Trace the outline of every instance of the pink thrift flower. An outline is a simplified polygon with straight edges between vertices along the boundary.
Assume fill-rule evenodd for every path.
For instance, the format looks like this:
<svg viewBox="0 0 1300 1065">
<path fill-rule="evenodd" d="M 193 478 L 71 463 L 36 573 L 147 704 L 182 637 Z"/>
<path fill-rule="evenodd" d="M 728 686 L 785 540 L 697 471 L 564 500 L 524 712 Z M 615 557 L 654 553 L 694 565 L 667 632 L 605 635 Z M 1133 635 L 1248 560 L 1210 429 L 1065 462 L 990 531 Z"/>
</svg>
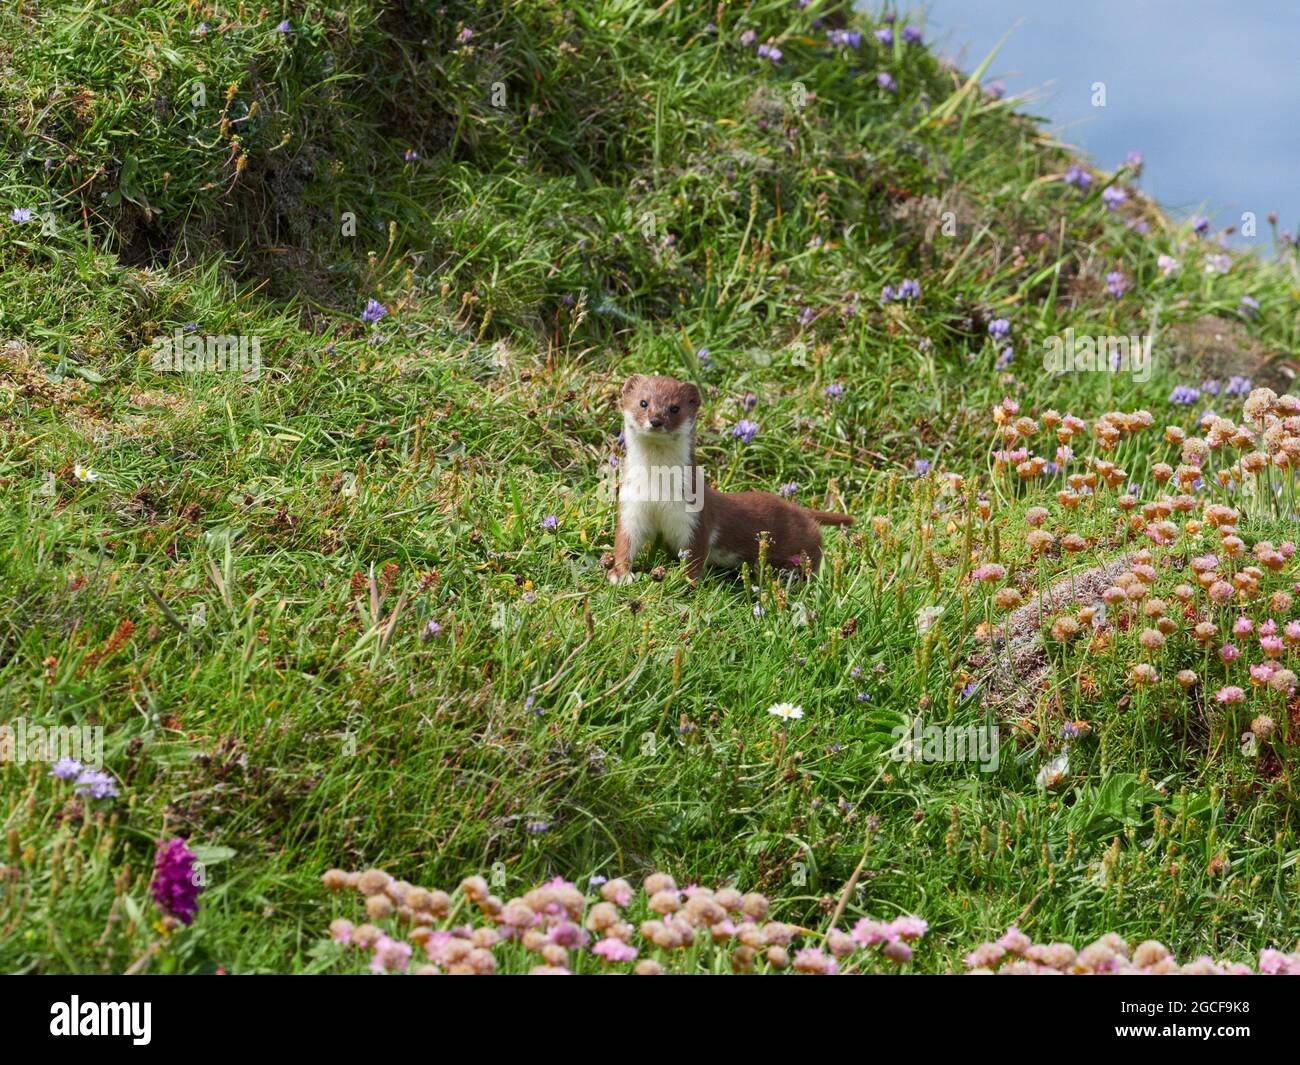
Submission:
<svg viewBox="0 0 1300 1065">
<path fill-rule="evenodd" d="M 1237 619 L 1232 628 L 1233 635 L 1239 637 L 1245 636 L 1250 634 L 1253 628 L 1253 623 L 1250 618 L 1243 616 Z"/>
<path fill-rule="evenodd" d="M 634 947 L 618 939 L 612 937 L 608 937 L 599 941 L 592 949 L 593 953 L 611 962 L 628 962 L 636 958 L 638 952 Z"/>
<path fill-rule="evenodd" d="M 1240 657 L 1241 651 L 1234 645 L 1229 643 L 1222 646 L 1219 651 L 1219 656 L 1224 663 L 1231 663 Z"/>
<path fill-rule="evenodd" d="M 1239 686 L 1225 686 L 1216 693 L 1216 698 L 1218 702 L 1225 704 L 1231 704 L 1243 702 L 1245 699 L 1245 693 Z"/>
<path fill-rule="evenodd" d="M 1261 637 L 1260 642 L 1261 648 L 1266 656 L 1270 659 L 1280 657 L 1284 648 L 1284 644 L 1282 638 L 1270 635 Z"/>
<path fill-rule="evenodd" d="M 921 918 L 914 916 L 899 916 L 889 926 L 895 937 L 910 942 L 922 938 L 928 930 L 928 922 Z"/>
<path fill-rule="evenodd" d="M 882 949 L 882 954 L 890 960 L 903 965 L 912 959 L 912 950 L 907 944 L 901 941 L 893 941 L 885 945 Z"/>
<path fill-rule="evenodd" d="M 1276 622 L 1270 617 L 1260 626 L 1258 631 L 1261 636 L 1272 636 L 1276 634 L 1278 626 Z"/>
<path fill-rule="evenodd" d="M 1260 952 L 1259 963 L 1259 972 L 1268 975 L 1289 975 L 1290 965 L 1288 958 L 1280 951 L 1273 949 L 1265 949 Z"/>
<path fill-rule="evenodd" d="M 1300 643 L 1300 621 L 1288 621 L 1283 630 L 1286 641 L 1291 644 Z"/>
<path fill-rule="evenodd" d="M 1262 663 L 1262 664 L 1250 666 L 1250 676 L 1252 684 L 1263 685 L 1267 684 L 1274 671 L 1274 666 L 1269 663 Z"/>
<path fill-rule="evenodd" d="M 851 933 L 853 940 L 864 946 L 874 946 L 892 941 L 896 935 L 891 926 L 866 918 L 861 918 L 855 925 Z"/>
<path fill-rule="evenodd" d="M 995 944 L 1009 953 L 1017 955 L 1023 954 L 1032 944 L 1030 938 L 1013 925 L 1007 931 Z"/>
</svg>

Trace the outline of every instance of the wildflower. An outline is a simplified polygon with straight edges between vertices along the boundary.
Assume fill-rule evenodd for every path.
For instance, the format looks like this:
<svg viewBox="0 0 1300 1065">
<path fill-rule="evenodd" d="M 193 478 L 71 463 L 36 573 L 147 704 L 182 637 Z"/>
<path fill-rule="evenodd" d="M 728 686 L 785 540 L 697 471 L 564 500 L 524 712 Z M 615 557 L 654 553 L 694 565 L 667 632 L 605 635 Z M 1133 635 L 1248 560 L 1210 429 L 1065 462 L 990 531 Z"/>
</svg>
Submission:
<svg viewBox="0 0 1300 1065">
<path fill-rule="evenodd" d="M 51 770 L 50 775 L 60 780 L 71 780 L 78 777 L 83 771 L 83 764 L 75 759 L 65 757 L 58 760 Z"/>
<path fill-rule="evenodd" d="M 1248 295 L 1243 295 L 1240 301 L 1240 305 L 1244 313 L 1249 317 L 1257 317 L 1259 312 L 1260 304 L 1252 297 Z"/>
<path fill-rule="evenodd" d="M 291 33 L 291 23 L 287 20 L 283 20 L 275 28 L 276 32 L 283 35 Z"/>
<path fill-rule="evenodd" d="M 1190 405 L 1196 402 L 1200 394 L 1196 388 L 1189 386 L 1180 384 L 1173 389 L 1168 398 L 1169 402 L 1176 405 Z"/>
<path fill-rule="evenodd" d="M 418 152 L 413 148 L 407 148 L 404 153 L 404 160 L 409 163 L 417 162 L 419 158 Z"/>
<path fill-rule="evenodd" d="M 797 482 L 786 482 L 779 486 L 778 490 L 778 494 L 784 498 L 792 498 L 797 492 L 799 487 Z"/>
<path fill-rule="evenodd" d="M 1257 715 L 1251 722 L 1250 729 L 1259 741 L 1266 741 L 1272 736 L 1276 728 L 1276 724 L 1273 718 L 1265 714 Z"/>
<path fill-rule="evenodd" d="M 375 299 L 371 298 L 368 301 L 361 317 L 362 321 L 371 324 L 376 323 L 388 314 L 387 308 Z"/>
<path fill-rule="evenodd" d="M 602 939 L 591 948 L 592 953 L 610 962 L 626 962 L 634 960 L 637 956 L 637 951 L 634 947 L 619 939 L 611 937 Z"/>
<path fill-rule="evenodd" d="M 921 918 L 913 915 L 896 917 L 889 927 L 894 936 L 905 941 L 913 941 L 918 940 L 924 936 L 928 930 L 928 922 Z"/>
<path fill-rule="evenodd" d="M 1131 286 L 1129 279 L 1120 271 L 1111 271 L 1106 275 L 1107 289 L 1108 293 L 1115 298 L 1122 298 Z"/>
<path fill-rule="evenodd" d="M 913 461 L 913 474 L 917 477 L 923 477 L 930 471 L 930 462 L 925 459 L 919 458 Z"/>
<path fill-rule="evenodd" d="M 10 220 L 16 223 L 25 223 L 31 221 L 33 216 L 33 211 L 29 208 L 14 208 L 10 214 Z"/>
<path fill-rule="evenodd" d="M 1245 693 L 1239 686 L 1226 686 L 1219 689 L 1215 697 L 1218 702 L 1224 704 L 1233 704 L 1245 701 Z"/>
<path fill-rule="evenodd" d="M 988 334 L 995 339 L 1007 336 L 1010 332 L 1010 324 L 1008 320 L 1002 318 L 998 318 L 989 322 L 987 328 Z"/>
<path fill-rule="evenodd" d="M 192 924 L 197 911 L 197 899 L 204 886 L 200 867 L 196 870 L 197 858 L 181 838 L 158 843 L 151 889 L 152 899 L 162 912 L 179 920 L 186 925 Z"/>
<path fill-rule="evenodd" d="M 1227 274 L 1231 266 L 1231 260 L 1227 255 L 1221 254 L 1206 256 L 1205 265 L 1205 272 L 1210 273 Z"/>
<path fill-rule="evenodd" d="M 90 468 L 80 464 L 74 465 L 74 475 L 77 480 L 85 482 L 93 482 L 99 480 L 99 475 Z"/>
<path fill-rule="evenodd" d="M 893 43 L 893 31 L 886 27 L 873 31 L 872 35 L 879 43 L 885 46 L 891 46 Z"/>
<path fill-rule="evenodd" d="M 782 718 L 783 720 L 800 719 L 803 717 L 803 711 L 801 706 L 797 706 L 787 702 L 775 704 L 767 709 L 767 713 Z"/>
<path fill-rule="evenodd" d="M 834 958 L 817 948 L 805 948 L 796 952 L 793 962 L 793 966 L 796 971 L 814 975 L 835 975 L 838 970 L 838 965 Z"/>
<path fill-rule="evenodd" d="M 1068 775 L 1069 769 L 1068 753 L 1061 755 L 1044 765 L 1036 776 L 1036 785 L 1045 790 L 1049 790 L 1057 785 Z"/>
<path fill-rule="evenodd" d="M 422 639 L 426 640 L 435 638 L 441 634 L 443 630 L 440 624 L 435 619 L 430 619 L 422 632 Z"/>
<path fill-rule="evenodd" d="M 1114 211 L 1128 199 L 1127 193 L 1122 188 L 1112 185 L 1103 190 L 1101 198 L 1109 210 Z"/>
<path fill-rule="evenodd" d="M 897 92 L 897 86 L 894 80 L 889 73 L 881 71 L 876 76 L 876 81 L 879 87 L 884 90 L 890 92 Z"/>
<path fill-rule="evenodd" d="M 120 796 L 116 783 L 112 777 L 106 773 L 96 770 L 84 770 L 76 778 L 73 794 L 94 799 L 114 798 Z"/>
<path fill-rule="evenodd" d="M 760 428 L 757 423 L 747 419 L 741 419 L 733 428 L 731 434 L 733 438 L 740 439 L 744 445 L 751 443 Z"/>
<path fill-rule="evenodd" d="M 544 517 L 539 525 L 543 530 L 550 531 L 555 531 L 558 527 L 558 516 L 551 514 Z"/>
<path fill-rule="evenodd" d="M 1157 258 L 1157 265 L 1160 272 L 1166 278 L 1172 275 L 1178 268 L 1180 264 L 1175 258 L 1166 254 L 1160 254 Z"/>
<path fill-rule="evenodd" d="M 1219 657 L 1225 664 L 1229 664 L 1239 658 L 1241 653 L 1239 649 L 1231 643 L 1227 643 L 1222 646 L 1219 651 Z"/>
<path fill-rule="evenodd" d="M 902 30 L 902 38 L 906 44 L 922 44 L 923 36 L 922 32 L 918 27 L 908 26 Z"/>
<path fill-rule="evenodd" d="M 1086 191 L 1092 183 L 1092 176 L 1076 164 L 1072 164 L 1067 170 L 1062 180 L 1067 184 L 1074 186 L 1081 191 Z"/>
<path fill-rule="evenodd" d="M 1209 231 L 1209 220 L 1199 215 L 1191 218 L 1191 228 L 1194 233 L 1200 236 L 1204 236 Z"/>
<path fill-rule="evenodd" d="M 842 396 L 844 391 L 843 385 L 838 383 L 832 383 L 824 388 L 823 393 L 826 397 L 833 400 Z"/>
</svg>

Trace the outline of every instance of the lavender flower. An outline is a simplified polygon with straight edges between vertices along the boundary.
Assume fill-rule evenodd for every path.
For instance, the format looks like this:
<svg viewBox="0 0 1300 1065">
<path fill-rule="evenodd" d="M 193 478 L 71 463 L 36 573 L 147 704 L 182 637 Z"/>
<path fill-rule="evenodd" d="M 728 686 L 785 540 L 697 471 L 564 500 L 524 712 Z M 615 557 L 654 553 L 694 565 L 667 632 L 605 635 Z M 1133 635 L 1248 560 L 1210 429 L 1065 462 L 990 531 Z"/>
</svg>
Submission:
<svg viewBox="0 0 1300 1065">
<path fill-rule="evenodd" d="M 902 30 L 902 39 L 909 44 L 920 44 L 924 38 L 922 32 L 918 27 L 908 26 Z"/>
<path fill-rule="evenodd" d="M 14 208 L 10 214 L 10 220 L 16 223 L 25 223 L 31 221 L 33 213 L 31 209 L 27 208 Z"/>
<path fill-rule="evenodd" d="M 375 299 L 371 298 L 368 301 L 361 317 L 363 322 L 370 323 L 375 323 L 379 321 L 388 314 L 387 308 Z"/>
<path fill-rule="evenodd" d="M 1128 198 L 1126 191 L 1120 187 L 1112 185 L 1103 190 L 1101 198 L 1109 210 L 1114 211 L 1118 209 Z"/>
<path fill-rule="evenodd" d="M 1231 376 L 1225 390 L 1227 395 L 1244 395 L 1248 394 L 1252 387 L 1252 383 L 1250 379 L 1233 375 L 1235 376 Z"/>
<path fill-rule="evenodd" d="M 1200 394 L 1199 390 L 1193 387 L 1180 384 L 1173 389 L 1169 397 L 1169 402 L 1178 405 L 1190 405 L 1196 402 L 1199 398 Z"/>
<path fill-rule="evenodd" d="M 70 780 L 78 777 L 83 771 L 82 763 L 74 759 L 64 757 L 58 760 L 52 768 L 50 775 L 60 780 Z"/>
<path fill-rule="evenodd" d="M 1006 336 L 1010 333 L 1011 329 L 1009 321 L 1005 319 L 999 318 L 989 322 L 987 328 L 988 334 L 995 339 L 1001 338 Z"/>
<path fill-rule="evenodd" d="M 1067 170 L 1062 180 L 1067 184 L 1074 186 L 1081 191 L 1086 191 L 1092 183 L 1092 176 L 1076 164 L 1072 164 Z"/>
<path fill-rule="evenodd" d="M 873 31 L 872 35 L 880 44 L 887 47 L 893 45 L 893 33 L 890 28 L 886 27 Z"/>
<path fill-rule="evenodd" d="M 174 839 L 168 842 L 159 842 L 155 861 L 154 874 L 151 884 L 151 896 L 160 911 L 177 919 L 186 925 L 192 924 L 197 911 L 197 898 L 203 888 L 201 875 L 196 875 L 197 858 L 189 849 L 184 840 Z"/>
<path fill-rule="evenodd" d="M 558 527 L 558 516 L 551 514 L 544 517 L 539 526 L 546 531 L 555 531 Z"/>
<path fill-rule="evenodd" d="M 106 773 L 96 770 L 84 770 L 76 779 L 74 794 L 95 799 L 113 798 L 118 797 L 119 793 L 114 779 Z"/>
<path fill-rule="evenodd" d="M 747 419 L 741 419 L 733 428 L 731 434 L 733 438 L 739 439 L 745 444 L 751 443 L 760 428 L 757 423 Z"/>
<path fill-rule="evenodd" d="M 289 20 L 282 20 L 276 27 L 276 32 L 283 35 L 288 35 L 291 31 L 291 26 Z"/>
</svg>

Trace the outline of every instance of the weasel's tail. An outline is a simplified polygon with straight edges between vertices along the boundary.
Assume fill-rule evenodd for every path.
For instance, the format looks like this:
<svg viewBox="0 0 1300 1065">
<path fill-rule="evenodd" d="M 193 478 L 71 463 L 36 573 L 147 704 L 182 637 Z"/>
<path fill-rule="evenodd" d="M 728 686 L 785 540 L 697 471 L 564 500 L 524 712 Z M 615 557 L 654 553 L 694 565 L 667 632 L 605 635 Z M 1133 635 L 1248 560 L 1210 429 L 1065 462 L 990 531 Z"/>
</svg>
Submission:
<svg viewBox="0 0 1300 1065">
<path fill-rule="evenodd" d="M 804 508 L 820 525 L 845 526 L 853 525 L 855 520 L 852 516 L 838 513 L 821 511 Z"/>
</svg>

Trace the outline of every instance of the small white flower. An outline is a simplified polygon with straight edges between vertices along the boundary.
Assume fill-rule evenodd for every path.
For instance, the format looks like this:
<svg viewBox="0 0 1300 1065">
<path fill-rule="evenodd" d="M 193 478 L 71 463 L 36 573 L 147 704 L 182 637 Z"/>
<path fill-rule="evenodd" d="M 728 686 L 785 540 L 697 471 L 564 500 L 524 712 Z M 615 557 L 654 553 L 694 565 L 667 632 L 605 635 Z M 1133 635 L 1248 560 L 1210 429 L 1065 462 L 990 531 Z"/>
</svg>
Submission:
<svg viewBox="0 0 1300 1065">
<path fill-rule="evenodd" d="M 1039 787 L 1046 790 L 1055 786 L 1068 775 L 1069 769 L 1068 753 L 1064 753 L 1042 767 L 1036 777 L 1036 782 Z"/>
<path fill-rule="evenodd" d="M 795 719 L 801 719 L 803 716 L 803 711 L 801 706 L 797 706 L 787 702 L 775 704 L 767 709 L 768 713 L 786 720 Z"/>
<path fill-rule="evenodd" d="M 99 479 L 99 475 L 89 468 L 80 464 L 74 465 L 74 474 L 77 480 L 85 482 L 92 482 Z"/>
</svg>

